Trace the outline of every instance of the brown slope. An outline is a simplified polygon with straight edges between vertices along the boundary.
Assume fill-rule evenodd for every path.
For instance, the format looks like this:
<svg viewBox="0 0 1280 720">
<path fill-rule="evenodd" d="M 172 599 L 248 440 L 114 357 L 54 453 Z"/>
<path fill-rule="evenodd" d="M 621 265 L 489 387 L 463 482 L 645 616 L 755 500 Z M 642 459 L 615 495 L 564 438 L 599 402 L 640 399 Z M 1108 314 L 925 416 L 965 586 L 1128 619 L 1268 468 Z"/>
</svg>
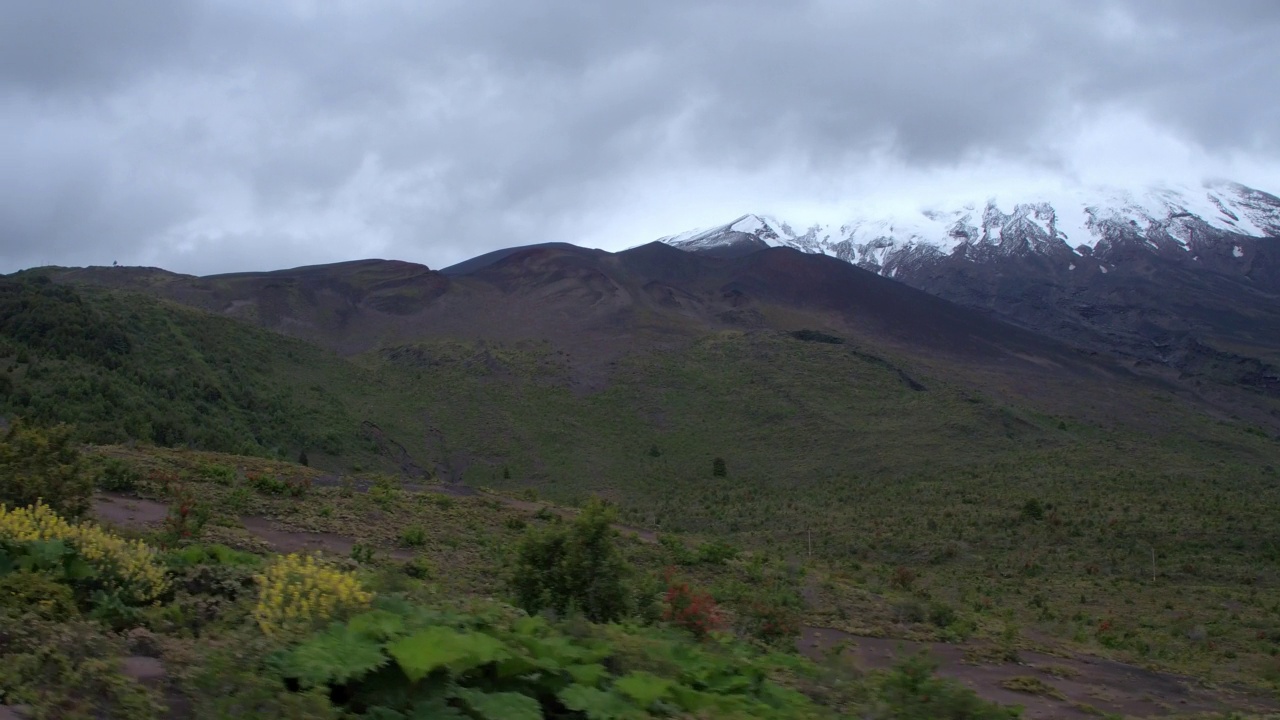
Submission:
<svg viewBox="0 0 1280 720">
<path fill-rule="evenodd" d="M 554 243 L 504 251 L 451 276 L 409 263 L 368 260 L 263 273 L 246 273 L 205 277 L 165 276 L 162 283 L 149 274 L 146 283 L 114 268 L 63 272 L 59 279 L 136 289 L 245 320 L 349 354 L 424 340 L 462 338 L 501 342 L 540 340 L 571 354 L 588 387 L 605 381 L 609 363 L 629 353 L 676 347 L 709 331 L 818 329 L 848 338 L 855 346 L 952 376 L 957 373 L 1005 396 L 1038 396 L 1070 402 L 1091 383 L 1139 383 L 1128 371 L 1041 336 L 834 259 L 776 247 L 740 257 L 711 257 L 653 243 L 616 254 Z"/>
</svg>

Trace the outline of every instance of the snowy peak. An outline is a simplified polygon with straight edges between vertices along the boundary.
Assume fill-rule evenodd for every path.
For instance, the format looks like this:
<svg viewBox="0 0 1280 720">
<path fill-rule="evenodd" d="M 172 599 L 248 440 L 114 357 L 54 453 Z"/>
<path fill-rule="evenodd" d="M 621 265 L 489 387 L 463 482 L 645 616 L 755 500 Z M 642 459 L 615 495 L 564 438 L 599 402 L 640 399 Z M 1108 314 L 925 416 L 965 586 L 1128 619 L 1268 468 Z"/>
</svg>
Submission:
<svg viewBox="0 0 1280 720">
<path fill-rule="evenodd" d="M 840 225 L 794 224 L 764 215 L 747 214 L 727 224 L 662 238 L 662 242 L 687 250 L 720 254 L 741 253 L 767 246 L 785 246 L 811 253 L 828 254 L 893 277 L 900 265 L 955 255 L 973 260 L 1014 255 L 1088 255 L 1108 252 L 1120 245 L 1135 244 L 1158 250 L 1179 250 L 1195 255 L 1203 243 L 1232 242 L 1230 236 L 1280 237 L 1280 198 L 1236 183 L 1217 183 L 1199 187 L 1154 187 L 1135 192 L 1111 188 L 1065 190 L 1050 197 L 997 198 L 945 207 L 928 207 L 912 213 L 884 213 L 871 210 Z M 1232 250 L 1237 258 L 1244 252 Z"/>
</svg>

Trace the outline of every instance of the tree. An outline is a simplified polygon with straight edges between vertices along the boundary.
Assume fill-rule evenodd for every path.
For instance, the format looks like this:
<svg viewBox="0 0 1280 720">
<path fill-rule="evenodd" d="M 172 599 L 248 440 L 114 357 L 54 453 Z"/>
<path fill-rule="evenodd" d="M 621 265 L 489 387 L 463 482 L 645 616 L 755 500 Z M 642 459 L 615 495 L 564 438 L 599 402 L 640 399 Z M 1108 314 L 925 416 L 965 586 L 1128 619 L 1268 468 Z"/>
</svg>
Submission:
<svg viewBox="0 0 1280 720">
<path fill-rule="evenodd" d="M 629 595 L 626 585 L 630 570 L 616 545 L 617 531 L 611 526 L 615 516 L 614 510 L 598 500 L 592 500 L 569 527 L 555 527 L 540 531 L 530 529 L 518 548 L 516 564 L 511 580 L 517 604 L 531 614 L 547 609 L 562 615 L 577 611 L 593 622 L 609 622 L 622 618 L 629 610 Z"/>
<path fill-rule="evenodd" d="M 726 461 L 722 458 L 718 457 L 713 460 L 712 475 L 718 477 L 723 477 L 727 475 Z"/>
<path fill-rule="evenodd" d="M 34 428 L 19 418 L 11 425 L 0 442 L 0 503 L 13 507 L 33 506 L 40 499 L 58 514 L 75 518 L 87 511 L 93 487 L 92 478 L 82 470 L 80 455 L 72 441 L 72 428 L 63 424 L 49 429 Z"/>
<path fill-rule="evenodd" d="M 298 464 L 305 466 L 309 466 L 309 459 L 304 448 L 300 453 L 298 460 Z"/>
</svg>

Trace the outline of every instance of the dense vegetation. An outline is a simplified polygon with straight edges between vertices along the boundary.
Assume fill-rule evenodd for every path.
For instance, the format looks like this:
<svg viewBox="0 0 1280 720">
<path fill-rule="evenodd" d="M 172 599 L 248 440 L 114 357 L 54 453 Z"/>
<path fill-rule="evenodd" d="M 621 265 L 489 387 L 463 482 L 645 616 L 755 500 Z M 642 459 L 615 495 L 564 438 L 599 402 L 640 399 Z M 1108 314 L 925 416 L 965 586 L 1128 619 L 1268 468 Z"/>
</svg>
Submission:
<svg viewBox="0 0 1280 720">
<path fill-rule="evenodd" d="M 22 280 L 0 279 L 0 412 L 39 423 L 72 422 L 81 441 L 108 443 L 139 440 L 165 446 L 188 446 L 246 454 L 297 457 L 300 451 L 313 447 L 321 457 L 341 454 L 352 459 L 373 453 L 359 433 L 359 420 L 348 406 L 353 396 L 335 397 L 327 390 L 333 377 L 357 375 L 344 361 L 308 345 L 190 309 L 139 296 L 77 290 L 37 277 Z M 359 379 L 346 378 L 342 386 L 356 391 Z"/>
</svg>

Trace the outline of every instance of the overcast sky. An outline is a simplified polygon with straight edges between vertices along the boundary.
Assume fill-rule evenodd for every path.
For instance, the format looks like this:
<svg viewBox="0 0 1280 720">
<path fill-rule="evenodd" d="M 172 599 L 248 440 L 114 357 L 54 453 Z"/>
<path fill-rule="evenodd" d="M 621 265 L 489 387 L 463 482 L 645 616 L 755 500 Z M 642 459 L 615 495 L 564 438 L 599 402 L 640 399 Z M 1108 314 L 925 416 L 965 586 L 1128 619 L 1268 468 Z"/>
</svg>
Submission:
<svg viewBox="0 0 1280 720">
<path fill-rule="evenodd" d="M 493 248 L 553 240 L 616 249 L 756 210 L 798 220 L 836 220 L 878 203 L 930 203 L 954 195 L 1003 196 L 1047 183 L 1134 184 L 1225 177 L 1280 194 L 1280 3 L 1275 0 L 892 0 L 649 0 L 627 3 L 602 0 L 211 1 L 0 0 L 0 273 L 34 265 L 145 264 L 194 273 L 277 268 L 366 257 L 407 259 L 439 268 Z"/>
</svg>

